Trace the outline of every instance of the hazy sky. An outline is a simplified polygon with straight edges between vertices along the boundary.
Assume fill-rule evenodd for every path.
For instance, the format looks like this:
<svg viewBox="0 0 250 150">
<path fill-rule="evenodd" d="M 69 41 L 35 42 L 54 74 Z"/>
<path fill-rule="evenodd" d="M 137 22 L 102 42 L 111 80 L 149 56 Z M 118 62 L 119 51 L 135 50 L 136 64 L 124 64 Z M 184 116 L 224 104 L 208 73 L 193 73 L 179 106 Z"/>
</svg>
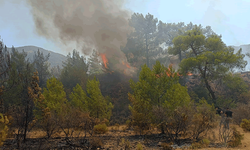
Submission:
<svg viewBox="0 0 250 150">
<path fill-rule="evenodd" d="M 178 0 L 174 1 L 166 0 L 127 0 L 126 4 L 124 7 L 134 12 L 143 13 L 144 15 L 148 13 L 152 14 L 160 20 L 166 23 L 181 22 L 199 24 L 203 26 L 209 25 L 217 34 L 221 34 L 224 42 L 228 45 L 234 45 L 236 46 L 246 44 L 250 44 L 250 21 L 249 17 L 250 13 L 250 0 Z M 67 54 L 68 52 L 64 51 L 54 43 L 51 41 L 39 36 L 35 31 L 35 27 L 30 10 L 30 6 L 23 0 L 0 0 L 0 35 L 4 42 L 9 47 L 14 46 L 16 47 L 29 45 L 33 45 L 57 52 Z"/>
</svg>

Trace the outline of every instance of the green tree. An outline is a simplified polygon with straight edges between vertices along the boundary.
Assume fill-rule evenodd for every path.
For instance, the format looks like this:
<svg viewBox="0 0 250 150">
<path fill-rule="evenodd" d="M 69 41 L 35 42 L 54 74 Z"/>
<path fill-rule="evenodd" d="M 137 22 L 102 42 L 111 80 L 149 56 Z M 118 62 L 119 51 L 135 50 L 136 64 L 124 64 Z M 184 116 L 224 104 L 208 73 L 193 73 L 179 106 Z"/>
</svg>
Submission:
<svg viewBox="0 0 250 150">
<path fill-rule="evenodd" d="M 101 62 L 100 63 L 98 52 L 95 50 L 94 49 L 91 57 L 90 55 L 89 62 L 89 74 L 93 75 L 97 75 L 103 73 Z"/>
<path fill-rule="evenodd" d="M 69 93 L 70 95 L 71 90 L 78 84 L 82 85 L 80 86 L 84 88 L 86 88 L 85 87 L 87 80 L 88 75 L 87 77 L 88 66 L 86 62 L 86 59 L 82 56 L 80 56 L 79 51 L 78 53 L 75 49 L 72 54 L 72 57 L 70 53 L 68 54 L 66 62 L 64 62 L 63 68 L 61 72 L 60 79 L 60 80 L 63 84 L 68 95 Z"/>
<path fill-rule="evenodd" d="M 178 36 L 181 35 L 183 35 L 186 31 L 191 30 L 197 26 L 190 22 L 189 24 L 185 25 L 184 22 L 174 23 L 164 23 L 160 21 L 158 25 L 158 33 L 157 37 L 159 41 L 164 42 L 166 46 L 173 46 L 173 39 Z M 183 52 L 180 47 L 175 47 L 175 49 L 169 49 L 169 51 L 168 51 L 170 54 L 179 55 L 179 60 L 181 61 L 184 57 L 185 59 L 185 53 L 183 57 Z M 211 28 L 210 26 L 206 26 L 204 29 L 200 24 L 199 27 L 200 28 L 201 28 L 203 34 L 207 37 L 209 37 L 216 34 Z"/>
<path fill-rule="evenodd" d="M 240 96 L 247 94 L 249 86 L 242 78 L 239 74 L 232 74 L 230 73 L 221 80 L 217 80 L 217 84 L 221 85 L 216 87 L 218 87 L 215 92 L 219 96 L 217 105 L 220 106 L 233 107 L 237 103 L 240 101 Z"/>
<path fill-rule="evenodd" d="M 84 112 L 88 112 L 88 100 L 87 96 L 85 92 L 79 84 L 77 84 L 76 87 L 73 88 L 73 92 L 71 92 L 70 97 L 69 95 L 71 102 L 71 103 L 74 107 L 78 108 L 82 111 Z"/>
<path fill-rule="evenodd" d="M 51 78 L 47 80 L 47 84 L 46 88 L 43 89 L 43 94 L 45 98 L 45 102 L 47 106 L 50 110 L 51 111 L 57 115 L 59 115 L 64 111 L 63 108 L 67 103 L 66 94 L 63 87 L 63 84 L 58 80 L 54 77 Z"/>
<path fill-rule="evenodd" d="M 130 108 L 132 115 L 134 125 L 142 129 L 147 127 L 151 123 L 158 123 L 164 122 L 165 117 L 160 117 L 168 110 L 174 110 L 177 106 L 181 106 L 187 104 L 190 100 L 186 87 L 180 85 L 179 82 L 178 75 L 170 65 L 169 68 L 162 66 L 158 60 L 152 70 L 145 65 L 143 66 L 139 77 L 139 81 L 136 83 L 131 80 L 131 88 L 134 94 L 129 94 L 129 99 L 133 105 Z M 158 120 L 157 122 L 154 120 Z M 164 132 L 164 130 L 161 131 Z"/>
<path fill-rule="evenodd" d="M 132 57 L 128 56 L 132 54 L 134 59 L 138 59 L 144 56 L 146 60 L 146 64 L 150 67 L 150 59 L 151 59 L 157 55 L 159 50 L 163 50 L 159 47 L 159 43 L 156 39 L 157 33 L 157 27 L 158 19 L 153 16 L 154 15 L 148 14 L 144 17 L 143 14 L 135 13 L 134 13 L 129 21 L 130 26 L 134 28 L 134 30 L 129 36 L 128 40 L 127 45 L 123 50 L 125 52 L 128 58 Z"/>
<path fill-rule="evenodd" d="M 212 35 L 209 37 L 205 37 L 202 33 L 201 27 L 196 26 L 191 30 L 184 33 L 185 34 L 174 38 L 173 45 L 170 49 L 180 48 L 182 51 L 187 52 L 186 58 L 181 61 L 180 65 L 180 70 L 182 74 L 186 74 L 187 72 L 191 72 L 194 74 L 199 74 L 208 91 L 213 103 L 216 104 L 216 96 L 214 91 L 211 86 L 211 82 L 218 79 L 223 78 L 235 69 L 241 69 L 245 68 L 247 62 L 243 60 L 244 56 L 241 52 L 241 48 L 237 53 L 234 54 L 234 50 L 232 47 L 228 47 L 222 42 L 221 37 L 216 35 Z"/>
<path fill-rule="evenodd" d="M 6 88 L 5 86 L 7 85 L 5 85 L 9 77 L 9 70 L 11 69 L 10 56 L 9 52 L 7 51 L 7 47 L 5 46 L 4 48 L 4 45 L 2 41 L 0 41 L 0 105 L 1 109 L 0 107 L 0 112 L 3 113 L 3 102 L 2 95 L 6 92 Z"/>
<path fill-rule="evenodd" d="M 98 80 L 97 80 L 95 76 L 93 80 L 88 80 L 87 85 L 88 103 L 89 110 L 90 112 L 90 116 L 96 118 L 105 119 L 103 118 L 110 119 L 112 112 L 113 106 L 111 102 L 109 102 L 109 98 L 108 97 L 104 97 L 101 92 L 100 88 L 100 84 Z"/>
<path fill-rule="evenodd" d="M 50 76 L 49 67 L 50 64 L 48 62 L 50 56 L 50 52 L 47 56 L 44 56 L 42 52 L 39 51 L 39 48 L 37 52 L 35 52 L 34 57 L 34 63 L 33 61 L 35 69 L 38 71 L 39 81 L 39 85 L 40 87 L 44 87 L 46 85 L 46 81 L 49 77 Z"/>
</svg>

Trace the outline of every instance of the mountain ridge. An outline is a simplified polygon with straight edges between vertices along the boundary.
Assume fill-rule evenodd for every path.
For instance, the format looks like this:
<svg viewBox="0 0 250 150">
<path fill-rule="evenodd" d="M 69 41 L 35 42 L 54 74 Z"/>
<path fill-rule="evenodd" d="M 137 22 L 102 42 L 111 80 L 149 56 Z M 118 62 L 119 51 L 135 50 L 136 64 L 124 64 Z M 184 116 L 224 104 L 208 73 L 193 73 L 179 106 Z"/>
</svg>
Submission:
<svg viewBox="0 0 250 150">
<path fill-rule="evenodd" d="M 51 69 L 53 67 L 59 66 L 61 69 L 63 65 L 64 60 L 65 62 L 67 58 L 65 55 L 51 51 L 52 50 L 47 50 L 43 48 L 35 46 L 29 45 L 27 46 L 15 47 L 15 49 L 19 52 L 23 52 L 21 51 L 25 50 L 23 51 L 27 53 L 27 59 L 30 59 L 28 60 L 33 61 L 33 57 L 36 51 L 37 52 L 39 48 L 40 52 L 42 52 L 44 56 L 48 55 L 50 52 L 50 56 L 48 61 L 50 64 Z M 11 48 L 8 48 L 8 51 L 11 51 Z"/>
</svg>

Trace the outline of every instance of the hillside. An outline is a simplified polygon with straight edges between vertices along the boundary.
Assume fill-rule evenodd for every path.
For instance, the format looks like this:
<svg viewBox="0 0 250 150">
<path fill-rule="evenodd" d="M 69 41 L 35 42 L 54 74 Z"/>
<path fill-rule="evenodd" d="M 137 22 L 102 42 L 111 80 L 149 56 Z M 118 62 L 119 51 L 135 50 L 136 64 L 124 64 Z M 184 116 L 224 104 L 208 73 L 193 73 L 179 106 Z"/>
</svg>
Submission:
<svg viewBox="0 0 250 150">
<path fill-rule="evenodd" d="M 56 53 L 52 51 L 46 50 L 42 48 L 34 46 L 25 46 L 21 47 L 15 47 L 20 53 L 23 49 L 26 53 L 27 51 L 27 59 L 28 59 L 32 61 L 33 59 L 33 57 L 35 53 L 38 49 L 45 55 L 49 55 L 47 54 L 50 53 L 49 64 L 50 62 L 50 67 L 53 67 L 59 65 L 57 66 L 62 67 L 62 62 L 66 60 L 67 59 L 66 56 L 62 55 L 63 54 Z M 8 50 L 11 50 L 11 48 L 8 48 Z"/>
</svg>

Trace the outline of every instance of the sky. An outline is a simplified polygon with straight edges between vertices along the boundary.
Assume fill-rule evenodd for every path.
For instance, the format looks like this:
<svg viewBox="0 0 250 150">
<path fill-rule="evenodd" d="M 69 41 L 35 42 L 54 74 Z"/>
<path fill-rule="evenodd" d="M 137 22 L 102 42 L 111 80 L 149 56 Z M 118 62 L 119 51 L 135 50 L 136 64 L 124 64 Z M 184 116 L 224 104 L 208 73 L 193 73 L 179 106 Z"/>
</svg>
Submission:
<svg viewBox="0 0 250 150">
<path fill-rule="evenodd" d="M 216 33 L 222 35 L 222 40 L 228 45 L 232 45 L 236 46 L 250 44 L 250 21 L 249 17 L 250 11 L 250 0 L 174 0 L 126 0 L 124 7 L 132 12 L 141 13 L 145 15 L 149 13 L 163 22 L 168 23 L 172 23 L 185 22 L 185 24 L 191 22 L 194 24 L 200 24 L 203 26 L 211 26 Z M 25 0 L 0 0 L 0 36 L 4 43 L 8 47 L 15 46 L 15 47 L 32 45 L 66 55 L 68 51 L 58 46 L 58 43 L 45 38 L 36 33 L 35 26 L 31 12 L 31 8 Z"/>
</svg>

